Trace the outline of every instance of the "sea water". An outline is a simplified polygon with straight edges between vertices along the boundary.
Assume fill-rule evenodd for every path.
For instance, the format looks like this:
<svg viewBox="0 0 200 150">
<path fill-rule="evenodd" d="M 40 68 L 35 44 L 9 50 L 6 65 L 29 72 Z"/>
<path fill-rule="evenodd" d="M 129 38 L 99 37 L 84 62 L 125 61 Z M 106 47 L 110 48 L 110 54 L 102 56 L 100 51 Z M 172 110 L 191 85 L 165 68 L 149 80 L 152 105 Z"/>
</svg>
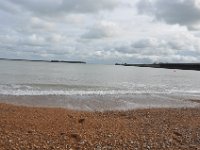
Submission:
<svg viewBox="0 0 200 150">
<path fill-rule="evenodd" d="M 154 68 L 126 66 L 105 65 L 89 64 L 78 64 L 60 63 L 42 62 L 20 61 L 14 61 L 0 60 L 0 102 L 14 103 L 14 104 L 34 106 L 57 107 L 61 107 L 74 109 L 93 110 L 105 110 L 143 108 L 156 107 L 195 107 L 199 104 L 189 100 L 196 100 L 200 99 L 200 71 L 195 71 Z"/>
</svg>

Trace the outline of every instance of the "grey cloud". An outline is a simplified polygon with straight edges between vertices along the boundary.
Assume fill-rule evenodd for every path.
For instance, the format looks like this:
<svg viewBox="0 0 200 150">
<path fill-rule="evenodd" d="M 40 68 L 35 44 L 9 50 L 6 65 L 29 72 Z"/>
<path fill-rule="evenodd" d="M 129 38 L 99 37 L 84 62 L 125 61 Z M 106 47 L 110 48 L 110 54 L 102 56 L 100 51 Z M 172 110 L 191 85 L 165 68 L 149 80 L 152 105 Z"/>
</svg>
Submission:
<svg viewBox="0 0 200 150">
<path fill-rule="evenodd" d="M 19 5 L 15 5 L 17 4 L 10 2 L 9 0 L 7 1 L 1 1 L 0 4 L 0 10 L 4 10 L 2 11 L 13 13 L 13 14 L 22 11 L 19 9 L 21 8 L 17 6 Z"/>
<path fill-rule="evenodd" d="M 95 28 L 90 28 L 87 32 L 82 35 L 82 38 L 89 39 L 100 39 L 106 37 L 108 37 L 109 36 L 105 30 L 101 28 L 99 28 L 93 27 Z"/>
<path fill-rule="evenodd" d="M 19 8 L 27 10 L 32 12 L 36 14 L 45 15 L 55 15 L 65 13 L 93 13 L 98 12 L 102 10 L 111 10 L 118 6 L 118 0 L 102 0 L 100 1 L 88 0 L 45 0 L 8 0 L 12 5 L 15 4 L 14 6 L 17 8 Z M 6 9 L 9 11 L 8 7 L 4 9 Z"/>
<path fill-rule="evenodd" d="M 146 38 L 142 39 L 132 42 L 132 44 L 125 46 L 123 46 L 115 49 L 118 51 L 123 53 L 134 54 L 149 55 L 156 55 L 160 56 L 167 55 L 175 54 L 173 53 L 177 50 L 171 48 L 167 41 L 154 38 Z"/>
<path fill-rule="evenodd" d="M 188 48 L 195 45 L 195 43 L 191 43 L 185 42 L 188 40 L 186 39 L 171 38 L 164 40 L 165 39 L 149 38 L 144 38 L 146 39 L 141 39 L 132 43 L 131 47 L 137 49 L 150 50 L 154 52 L 156 52 L 156 50 L 161 53 L 163 53 L 163 51 L 166 51 L 166 53 L 163 54 L 167 54 L 169 51 L 173 52 L 178 51 L 184 50 L 187 49 L 189 51 L 191 51 L 191 48 Z"/>
<path fill-rule="evenodd" d="M 146 60 L 146 62 L 197 62 L 199 58 L 198 56 L 199 52 L 198 50 L 200 45 L 199 43 L 200 43 L 199 39 L 193 39 L 190 36 L 191 40 L 188 44 L 188 39 L 184 37 L 180 39 L 176 38 L 172 38 L 168 37 L 168 39 L 148 38 L 143 38 L 132 42 L 132 43 L 125 45 L 122 44 L 121 46 L 115 47 L 115 51 L 119 52 L 122 56 L 129 56 L 133 58 L 141 59 L 142 60 Z"/>
<path fill-rule="evenodd" d="M 95 1 L 94 3 L 94 0 L 72 0 L 74 1 L 68 0 L 64 0 L 62 6 L 63 10 L 73 12 L 80 12 L 84 13 L 93 12 L 97 12 L 101 10 L 111 10 L 115 8 L 118 4 L 117 0 L 107 0 Z"/>
<path fill-rule="evenodd" d="M 187 26 L 191 29 L 196 27 L 196 26 L 200 21 L 200 4 L 198 0 L 144 0 L 146 1 L 140 0 L 137 6 L 139 13 L 151 15 L 154 15 L 157 20 L 165 21 L 166 22 L 170 24 L 178 24 Z"/>
<path fill-rule="evenodd" d="M 143 39 L 139 40 L 132 44 L 132 47 L 137 48 L 147 48 L 158 47 L 161 43 L 161 41 L 156 40 L 158 39 L 149 38 L 147 39 Z"/>
</svg>

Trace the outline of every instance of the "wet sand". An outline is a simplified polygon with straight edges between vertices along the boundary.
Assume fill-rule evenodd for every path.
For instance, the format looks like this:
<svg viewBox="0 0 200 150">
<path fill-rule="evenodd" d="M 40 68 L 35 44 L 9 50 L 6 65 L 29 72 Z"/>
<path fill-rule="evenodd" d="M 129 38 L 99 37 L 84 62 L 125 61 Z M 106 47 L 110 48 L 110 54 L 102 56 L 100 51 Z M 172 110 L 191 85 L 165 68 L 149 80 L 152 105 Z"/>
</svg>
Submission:
<svg viewBox="0 0 200 150">
<path fill-rule="evenodd" d="M 199 108 L 159 109 L 140 109 L 128 111 L 91 112 L 76 111 L 67 109 L 53 108 L 37 108 L 11 105 L 0 103 L 0 150 L 21 149 L 68 149 L 72 150 L 81 149 L 93 149 L 98 150 L 105 149 L 103 150 L 112 149 L 196 149 L 200 148 L 200 110 Z"/>
<path fill-rule="evenodd" d="M 8 95 L 0 95 L 0 103 L 4 103 L 17 105 L 21 105 L 31 107 L 45 107 L 70 109 L 76 110 L 93 111 L 111 111 L 120 110 L 122 111 L 134 109 L 160 108 L 192 108 L 199 107 L 200 105 L 200 99 L 198 98 L 193 97 L 187 98 L 173 97 L 175 96 L 167 97 L 162 95 L 158 96 L 146 95 L 135 95 L 131 97 L 129 94 L 126 98 L 124 97 L 123 99 L 116 96 L 116 98 L 112 98 L 107 96 L 106 97 L 100 96 L 94 97 L 90 96 L 83 98 L 85 96 L 80 96 L 74 97 L 59 95 L 31 95 L 33 96 L 27 95 L 22 96 Z"/>
</svg>

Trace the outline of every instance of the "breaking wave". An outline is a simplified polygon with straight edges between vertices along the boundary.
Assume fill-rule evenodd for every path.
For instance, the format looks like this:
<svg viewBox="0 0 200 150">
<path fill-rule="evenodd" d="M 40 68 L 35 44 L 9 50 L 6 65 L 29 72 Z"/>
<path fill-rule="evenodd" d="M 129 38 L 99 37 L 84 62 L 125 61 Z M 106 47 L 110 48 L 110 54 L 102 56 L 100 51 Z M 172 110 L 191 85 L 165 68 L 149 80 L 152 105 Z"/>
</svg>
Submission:
<svg viewBox="0 0 200 150">
<path fill-rule="evenodd" d="M 130 89 L 120 89 L 106 88 L 100 87 L 102 88 L 92 87 L 84 87 L 78 86 L 78 89 L 76 86 L 58 85 L 55 86 L 49 85 L 5 85 L 0 85 L 0 95 L 8 95 L 25 96 L 54 95 L 58 95 L 71 96 L 75 95 L 84 96 L 93 95 L 97 96 L 112 95 L 125 95 L 144 94 L 150 94 L 148 95 L 155 94 L 183 94 L 181 95 L 188 94 L 195 94 L 199 95 L 200 91 L 196 90 L 175 89 L 171 89 L 161 88 L 157 89 L 159 88 L 147 87 L 141 87 L 141 85 L 137 87 Z"/>
</svg>

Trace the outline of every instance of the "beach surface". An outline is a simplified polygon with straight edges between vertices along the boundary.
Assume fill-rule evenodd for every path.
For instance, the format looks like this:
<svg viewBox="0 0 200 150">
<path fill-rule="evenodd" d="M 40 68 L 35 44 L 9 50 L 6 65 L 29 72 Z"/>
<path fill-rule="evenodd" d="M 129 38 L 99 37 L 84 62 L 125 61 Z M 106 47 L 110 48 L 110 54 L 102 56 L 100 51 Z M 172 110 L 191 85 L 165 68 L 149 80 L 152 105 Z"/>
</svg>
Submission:
<svg viewBox="0 0 200 150">
<path fill-rule="evenodd" d="M 140 109 L 128 111 L 91 112 L 70 110 L 58 108 L 37 108 L 11 105 L 0 103 L 0 150 L 21 149 L 68 149 L 72 150 L 85 149 L 105 150 L 110 149 L 196 149 L 200 148 L 200 108 L 186 108 L 168 109 L 164 108 L 160 109 Z"/>
</svg>

